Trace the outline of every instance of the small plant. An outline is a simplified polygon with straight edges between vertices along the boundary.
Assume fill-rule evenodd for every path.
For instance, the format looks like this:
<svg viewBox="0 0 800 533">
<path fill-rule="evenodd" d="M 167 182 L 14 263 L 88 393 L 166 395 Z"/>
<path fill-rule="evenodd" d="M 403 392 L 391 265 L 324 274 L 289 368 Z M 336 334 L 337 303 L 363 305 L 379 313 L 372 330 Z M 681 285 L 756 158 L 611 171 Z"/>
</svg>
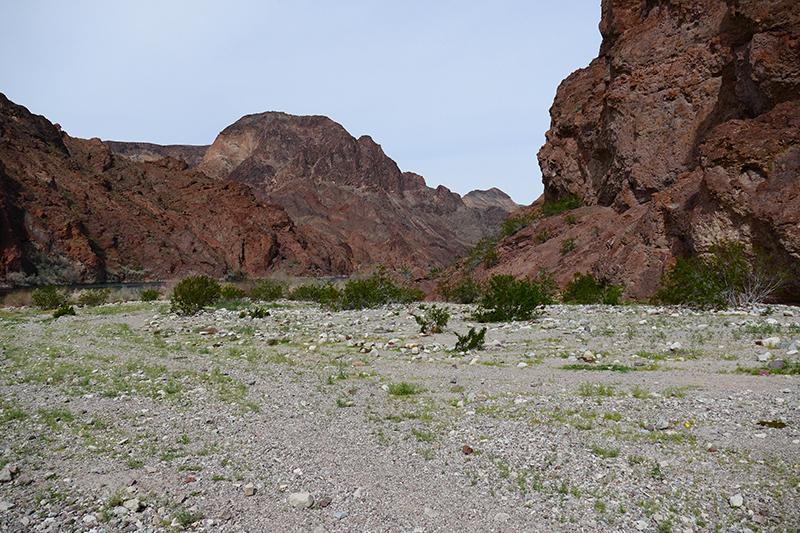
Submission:
<svg viewBox="0 0 800 533">
<path fill-rule="evenodd" d="M 455 350 L 459 352 L 465 352 L 473 350 L 482 350 L 484 346 L 484 341 L 487 328 L 483 327 L 479 332 L 476 332 L 474 327 L 471 327 L 467 334 L 463 336 L 456 332 L 457 339 L 458 339 L 455 345 Z"/>
<path fill-rule="evenodd" d="M 432 432 L 424 430 L 419 430 L 415 428 L 412 428 L 411 433 L 416 437 L 418 442 L 432 442 L 436 435 Z"/>
<path fill-rule="evenodd" d="M 181 509 L 174 514 L 174 517 L 184 529 L 192 524 L 204 519 L 206 517 L 202 511 L 193 512 L 187 509 Z"/>
<path fill-rule="evenodd" d="M 501 233 L 500 231 L 501 238 L 504 238 L 513 235 L 530 224 L 538 218 L 539 214 L 537 213 L 531 213 L 531 214 L 516 216 L 510 216 L 501 223 Z"/>
<path fill-rule="evenodd" d="M 481 262 L 485 268 L 490 268 L 499 262 L 499 253 L 497 250 L 497 245 L 499 241 L 499 237 L 495 236 L 489 236 L 478 241 L 468 253 L 466 264 L 467 269 L 471 271 Z"/>
<path fill-rule="evenodd" d="M 220 288 L 220 299 L 225 300 L 239 300 L 245 297 L 246 295 L 245 291 L 239 288 L 232 284 L 226 284 Z"/>
<path fill-rule="evenodd" d="M 481 295 L 480 287 L 471 276 L 466 275 L 461 277 L 445 277 L 438 283 L 437 291 L 442 298 L 447 301 L 462 304 L 469 304 L 478 300 Z"/>
<path fill-rule="evenodd" d="M 584 275 L 576 271 L 573 280 L 568 283 L 566 288 L 562 295 L 562 301 L 565 303 L 618 305 L 623 291 L 621 287 L 598 283 L 592 274 Z"/>
<path fill-rule="evenodd" d="M 425 308 L 424 305 L 420 305 L 420 309 L 425 311 L 423 316 L 412 314 L 420 328 L 421 333 L 441 333 L 446 326 L 450 316 L 449 312 L 447 308 L 437 308 L 435 304 L 429 308 Z"/>
<path fill-rule="evenodd" d="M 75 316 L 76 314 L 75 310 L 72 305 L 64 304 L 54 311 L 53 316 L 55 319 L 59 318 L 63 316 Z"/>
<path fill-rule="evenodd" d="M 32 296 L 31 296 L 33 305 L 43 310 L 50 310 L 58 308 L 68 304 L 68 300 L 66 296 L 63 292 L 59 291 L 57 287 L 53 285 L 48 285 L 50 286 L 41 287 L 33 291 Z"/>
<path fill-rule="evenodd" d="M 581 207 L 585 204 L 576 194 L 569 194 L 562 197 L 554 202 L 545 202 L 542 207 L 542 213 L 544 217 L 559 215 L 567 211 Z"/>
<path fill-rule="evenodd" d="M 575 215 L 573 214 L 569 214 L 564 216 L 564 223 L 568 225 L 573 225 L 577 223 L 578 219 L 579 218 Z"/>
<path fill-rule="evenodd" d="M 561 256 L 565 255 L 574 250 L 575 250 L 576 246 L 575 242 L 575 238 L 568 238 L 561 241 Z"/>
<path fill-rule="evenodd" d="M 250 289 L 250 297 L 255 300 L 268 301 L 272 301 L 277 300 L 283 297 L 283 285 L 276 281 L 271 279 L 263 279 L 258 282 L 257 285 Z"/>
<path fill-rule="evenodd" d="M 555 283 L 551 276 L 541 271 L 538 283 L 528 279 L 518 280 L 512 275 L 494 275 L 489 281 L 485 292 L 480 301 L 481 309 L 474 314 L 477 321 L 484 322 L 496 322 L 514 320 L 529 320 L 536 314 L 539 306 L 552 304 L 555 291 Z"/>
<path fill-rule="evenodd" d="M 106 303 L 110 294 L 110 288 L 105 288 L 101 289 L 95 288 L 82 291 L 78 298 L 78 304 L 87 307 L 95 307 Z"/>
<path fill-rule="evenodd" d="M 790 278 L 790 270 L 774 263 L 763 251 L 754 250 L 752 257 L 747 256 L 743 243 L 725 241 L 710 248 L 709 253 L 706 257 L 695 256 L 688 260 L 678 258 L 675 263 L 662 275 L 661 282 L 663 288 L 657 292 L 656 301 L 667 304 L 683 305 L 700 309 L 721 309 L 731 306 L 746 306 L 764 302 L 781 289 Z"/>
<path fill-rule="evenodd" d="M 244 318 L 243 314 L 251 318 L 256 319 L 261 319 L 270 316 L 269 312 L 266 308 L 258 306 L 248 310 L 245 314 L 244 310 L 240 315 L 240 318 Z"/>
<path fill-rule="evenodd" d="M 382 269 L 366 279 L 352 279 L 347 282 L 344 288 L 341 305 L 342 309 L 359 309 L 372 308 L 393 303 L 409 303 L 423 299 L 425 295 L 424 291 L 415 288 L 396 285 Z"/>
<path fill-rule="evenodd" d="M 334 308 L 338 306 L 343 294 L 333 283 L 327 283 L 323 285 L 306 284 L 301 285 L 293 289 L 288 296 L 290 300 L 309 301 L 313 301 L 325 306 Z"/>
<path fill-rule="evenodd" d="M 214 304 L 220 297 L 220 286 L 217 281 L 205 275 L 185 277 L 173 290 L 171 296 L 171 311 L 189 315 L 193 315 L 199 312 L 206 306 Z"/>
<path fill-rule="evenodd" d="M 140 294 L 141 301 L 145 302 L 154 301 L 158 299 L 160 295 L 158 290 L 154 289 L 143 289 Z"/>
<path fill-rule="evenodd" d="M 404 382 L 394 383 L 388 385 L 389 393 L 395 396 L 404 396 L 415 395 L 425 391 L 423 387 L 403 381 Z"/>
<path fill-rule="evenodd" d="M 594 443 L 591 447 L 594 454 L 604 458 L 616 458 L 619 454 L 619 450 L 610 448 L 603 448 L 595 444 Z"/>
<path fill-rule="evenodd" d="M 550 239 L 550 231 L 546 229 L 545 229 L 541 231 L 536 235 L 536 242 L 539 244 L 543 244 L 546 242 Z"/>
<path fill-rule="evenodd" d="M 608 396 L 612 396 L 615 394 L 615 390 L 613 386 L 600 383 L 585 382 L 580 384 L 578 390 L 579 394 L 583 396 L 595 396 L 599 397 Z"/>
</svg>

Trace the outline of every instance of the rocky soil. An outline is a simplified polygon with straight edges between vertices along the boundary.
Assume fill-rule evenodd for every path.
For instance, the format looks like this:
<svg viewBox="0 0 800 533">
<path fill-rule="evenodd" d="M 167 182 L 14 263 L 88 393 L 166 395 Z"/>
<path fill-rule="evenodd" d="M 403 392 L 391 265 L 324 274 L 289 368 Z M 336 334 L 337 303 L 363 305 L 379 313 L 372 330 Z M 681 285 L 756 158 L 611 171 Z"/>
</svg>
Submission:
<svg viewBox="0 0 800 533">
<path fill-rule="evenodd" d="M 60 318 L 28 308 L 0 309 L 0 531 L 91 532 L 242 531 L 358 532 L 543 531 L 796 531 L 800 526 L 800 388 L 797 375 L 779 374 L 798 364 L 800 309 L 787 307 L 709 314 L 642 306 L 607 307 L 551 306 L 535 321 L 488 325 L 485 350 L 461 355 L 451 350 L 457 338 L 471 327 L 469 306 L 448 306 L 452 315 L 445 333 L 423 336 L 411 313 L 423 314 L 418 305 L 333 313 L 312 305 L 284 302 L 268 305 L 269 316 L 250 319 L 248 309 L 222 309 L 187 318 L 169 313 L 168 304 L 134 302 L 79 309 L 77 316 Z"/>
</svg>

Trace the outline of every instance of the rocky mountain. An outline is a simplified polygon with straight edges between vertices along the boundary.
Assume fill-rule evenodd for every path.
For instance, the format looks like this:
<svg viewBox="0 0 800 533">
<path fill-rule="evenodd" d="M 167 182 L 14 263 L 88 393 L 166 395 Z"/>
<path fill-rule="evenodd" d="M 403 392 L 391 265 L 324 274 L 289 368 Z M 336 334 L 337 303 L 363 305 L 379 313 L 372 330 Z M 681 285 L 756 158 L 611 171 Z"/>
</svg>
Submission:
<svg viewBox="0 0 800 533">
<path fill-rule="evenodd" d="M 630 298 L 644 299 L 655 293 L 662 271 L 676 258 L 706 253 L 716 242 L 733 240 L 764 249 L 776 262 L 797 265 L 800 258 L 800 4 L 793 0 L 603 0 L 600 27 L 603 39 L 598 59 L 561 82 L 551 112 L 551 127 L 539 155 L 544 185 L 544 197 L 518 214 L 531 213 L 545 202 L 554 202 L 574 194 L 586 205 L 564 216 L 542 217 L 501 243 L 501 262 L 488 272 L 535 273 L 541 266 L 549 269 L 563 285 L 577 272 L 592 272 L 601 280 L 626 286 Z M 800 283 L 797 276 L 786 297 L 800 299 Z"/>
<path fill-rule="evenodd" d="M 35 282 L 89 282 L 171 278 L 193 273 L 205 273 L 218 277 L 243 274 L 257 277 L 276 271 L 315 275 L 347 274 L 353 270 L 349 254 L 344 248 L 328 245 L 326 240 L 307 228 L 298 228 L 283 208 L 256 200 L 250 188 L 240 183 L 220 181 L 188 168 L 187 162 L 169 157 L 142 164 L 116 155 L 98 139 L 85 140 L 72 138 L 42 116 L 35 115 L 0 94 L 0 280 L 8 283 Z"/>
<path fill-rule="evenodd" d="M 406 270 L 415 278 L 423 277 L 431 268 L 447 266 L 478 240 L 497 231 L 500 222 L 517 206 L 507 195 L 496 189 L 471 196 L 483 200 L 471 203 L 443 186 L 434 189 L 427 186 L 421 175 L 402 171 L 369 136 L 354 138 L 339 124 L 323 116 L 293 116 L 273 111 L 244 117 L 223 131 L 207 151 L 198 169 L 220 180 L 247 183 L 266 201 L 282 205 L 296 222 L 330 238 L 332 244 L 344 246 L 349 250 L 356 265 L 378 263 Z"/>
<path fill-rule="evenodd" d="M 460 196 L 443 187 L 429 189 L 420 175 L 401 171 L 369 137 L 354 139 L 339 125 L 324 117 L 295 117 L 275 112 L 248 116 L 223 131 L 212 146 L 175 146 L 76 139 L 49 122 L 0 95 L 0 282 L 88 282 L 176 278 L 193 272 L 214 275 L 259 277 L 276 272 L 317 276 L 347 275 L 364 266 L 382 264 L 420 278 L 432 268 L 446 266 L 473 243 L 492 232 L 516 205 L 501 191 L 486 192 L 480 205 L 467 206 Z"/>
</svg>

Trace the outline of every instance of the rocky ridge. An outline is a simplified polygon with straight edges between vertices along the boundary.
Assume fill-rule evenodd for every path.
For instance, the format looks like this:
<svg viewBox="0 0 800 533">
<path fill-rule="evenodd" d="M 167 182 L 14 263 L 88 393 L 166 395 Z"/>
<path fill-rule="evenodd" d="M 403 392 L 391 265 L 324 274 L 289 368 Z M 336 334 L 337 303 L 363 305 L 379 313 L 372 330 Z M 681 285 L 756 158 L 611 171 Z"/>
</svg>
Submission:
<svg viewBox="0 0 800 533">
<path fill-rule="evenodd" d="M 551 127 L 539 155 L 545 194 L 527 212 L 572 193 L 587 205 L 572 212 L 568 225 L 561 216 L 542 219 L 501 243 L 501 263 L 490 272 L 535 273 L 541 266 L 549 269 L 563 285 L 577 272 L 590 272 L 603 281 L 626 286 L 629 298 L 642 300 L 654 295 L 661 273 L 675 258 L 701 254 L 723 239 L 761 248 L 778 264 L 800 261 L 800 65 L 800 5 L 790 0 L 753 1 L 604 0 L 600 28 L 603 40 L 599 56 L 587 67 L 570 75 L 559 87 L 551 112 Z M 788 299 L 800 299 L 800 278 L 795 278 L 785 294 Z"/>
</svg>

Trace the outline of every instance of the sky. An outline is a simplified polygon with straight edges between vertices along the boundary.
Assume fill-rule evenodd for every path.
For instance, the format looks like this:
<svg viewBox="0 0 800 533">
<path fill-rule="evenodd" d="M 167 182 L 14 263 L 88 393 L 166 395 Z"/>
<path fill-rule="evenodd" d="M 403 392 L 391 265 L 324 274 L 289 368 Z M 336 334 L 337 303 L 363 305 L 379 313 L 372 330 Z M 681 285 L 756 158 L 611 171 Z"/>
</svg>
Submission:
<svg viewBox="0 0 800 533">
<path fill-rule="evenodd" d="M 586 66 L 599 53 L 600 0 L 403 0 L 223 0 L 0 0 L 0 93 L 57 124 L 73 137 L 166 144 L 211 144 L 218 133 L 244 115 L 275 110 L 297 115 L 326 115 L 343 126 L 353 136 L 369 135 L 402 170 L 420 173 L 433 188 L 441 184 L 462 195 L 474 189 L 500 188 L 521 204 L 531 204 L 543 191 L 537 156 L 550 122 L 548 113 L 560 81 L 575 70 Z"/>
</svg>

